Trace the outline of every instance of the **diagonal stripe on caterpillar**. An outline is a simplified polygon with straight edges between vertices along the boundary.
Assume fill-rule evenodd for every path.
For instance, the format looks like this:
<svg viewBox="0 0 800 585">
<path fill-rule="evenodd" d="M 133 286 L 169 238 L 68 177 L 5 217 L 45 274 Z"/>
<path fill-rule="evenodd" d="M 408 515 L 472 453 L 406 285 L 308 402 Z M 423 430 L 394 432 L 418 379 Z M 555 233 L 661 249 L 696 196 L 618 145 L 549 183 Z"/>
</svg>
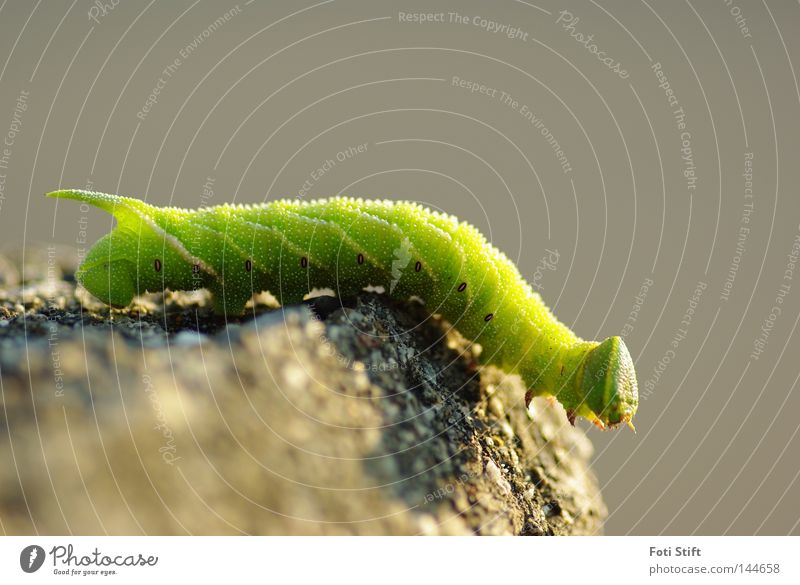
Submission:
<svg viewBox="0 0 800 585">
<path fill-rule="evenodd" d="M 309 202 L 282 200 L 259 205 L 223 205 L 192 210 L 155 207 L 133 198 L 79 190 L 60 190 L 47 195 L 87 202 L 114 215 L 118 225 L 89 250 L 75 277 L 94 296 L 113 307 L 126 307 L 137 294 L 147 291 L 210 289 L 215 312 L 240 315 L 254 292 L 269 291 L 283 304 L 298 303 L 313 288 L 332 288 L 341 297 L 354 295 L 368 285 L 381 286 L 393 297 L 404 299 L 413 295 L 424 300 L 431 313 L 440 313 L 468 338 L 482 345 L 481 361 L 520 375 L 528 388 L 527 400 L 536 395 L 554 396 L 565 406 L 570 421 L 581 415 L 603 429 L 630 422 L 638 406 L 637 382 L 631 357 L 621 337 L 614 336 L 602 341 L 585 341 L 559 322 L 506 256 L 494 247 L 473 226 L 415 203 L 340 197 Z"/>
</svg>

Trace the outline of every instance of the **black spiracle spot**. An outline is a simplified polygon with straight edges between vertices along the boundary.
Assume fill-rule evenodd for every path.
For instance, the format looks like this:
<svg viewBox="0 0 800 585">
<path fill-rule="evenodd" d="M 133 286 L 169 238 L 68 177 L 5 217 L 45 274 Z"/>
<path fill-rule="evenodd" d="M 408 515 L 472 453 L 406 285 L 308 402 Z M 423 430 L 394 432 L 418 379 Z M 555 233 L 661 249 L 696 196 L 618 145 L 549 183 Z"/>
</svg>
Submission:
<svg viewBox="0 0 800 585">
<path fill-rule="evenodd" d="M 457 290 L 459 291 L 457 292 L 464 292 L 467 287 L 467 283 L 466 282 L 462 282 L 459 286 Z"/>
<path fill-rule="evenodd" d="M 251 272 L 252 270 L 252 261 L 251 259 L 247 259 L 245 262 L 245 269 L 247 272 Z"/>
<path fill-rule="evenodd" d="M 415 272 L 420 272 L 422 268 L 422 265 L 420 261 L 417 261 L 415 264 Z"/>
<path fill-rule="evenodd" d="M 154 269 L 157 273 L 161 272 L 162 267 L 162 263 L 160 259 L 156 258 L 154 261 Z"/>
<path fill-rule="evenodd" d="M 300 261 L 300 265 L 303 269 L 307 268 L 308 264 L 308 258 L 304 256 L 303 256 Z"/>
<path fill-rule="evenodd" d="M 364 255 L 359 253 L 357 256 L 357 262 L 360 266 L 361 265 L 364 263 Z"/>
<path fill-rule="evenodd" d="M 493 319 L 493 315 L 491 312 L 484 317 L 484 321 L 487 322 L 491 321 Z"/>
</svg>

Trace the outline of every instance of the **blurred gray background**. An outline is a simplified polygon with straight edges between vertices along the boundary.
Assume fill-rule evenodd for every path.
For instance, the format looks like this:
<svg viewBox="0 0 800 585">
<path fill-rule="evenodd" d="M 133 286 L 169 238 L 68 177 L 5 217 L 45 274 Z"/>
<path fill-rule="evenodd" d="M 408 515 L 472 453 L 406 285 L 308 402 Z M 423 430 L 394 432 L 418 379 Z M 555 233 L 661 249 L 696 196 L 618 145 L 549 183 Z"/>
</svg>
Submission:
<svg viewBox="0 0 800 585">
<path fill-rule="evenodd" d="M 87 187 L 182 206 L 347 194 L 416 200 L 473 222 L 516 262 L 560 318 L 585 339 L 623 334 L 636 363 L 642 399 L 634 434 L 626 429 L 606 434 L 583 425 L 596 447 L 594 463 L 610 513 L 605 530 L 611 534 L 800 534 L 798 351 L 800 215 L 800 90 L 800 6 L 793 2 L 608 1 L 392 2 L 333 0 L 318 2 L 113 2 L 5 0 L 0 9 L 0 247 L 56 242 L 77 249 L 108 232 L 111 219 L 99 212 L 41 196 L 59 187 Z"/>
</svg>

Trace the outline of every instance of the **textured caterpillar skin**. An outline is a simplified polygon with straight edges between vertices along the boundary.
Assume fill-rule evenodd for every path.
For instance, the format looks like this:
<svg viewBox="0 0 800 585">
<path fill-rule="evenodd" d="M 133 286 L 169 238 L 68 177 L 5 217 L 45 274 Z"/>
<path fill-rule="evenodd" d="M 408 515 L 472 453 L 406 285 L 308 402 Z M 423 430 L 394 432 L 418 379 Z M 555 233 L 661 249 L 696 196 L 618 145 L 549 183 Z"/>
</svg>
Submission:
<svg viewBox="0 0 800 585">
<path fill-rule="evenodd" d="M 536 395 L 555 396 L 565 407 L 571 422 L 580 415 L 605 428 L 630 422 L 639 404 L 633 362 L 621 337 L 611 337 L 602 342 L 583 340 L 556 319 L 506 256 L 489 244 L 478 230 L 466 223 L 409 202 L 339 198 L 306 202 L 282 200 L 259 205 L 224 205 L 194 210 L 154 207 L 136 199 L 80 190 L 61 190 L 47 195 L 90 203 L 114 215 L 118 225 L 89 250 L 75 277 L 96 298 L 114 307 L 126 307 L 137 294 L 155 291 L 209 289 L 217 313 L 241 314 L 254 292 L 269 291 L 283 304 L 297 303 L 314 288 L 332 288 L 341 297 L 356 294 L 368 285 L 382 286 L 391 297 L 405 299 L 413 295 L 424 299 L 431 313 L 439 313 L 470 339 L 482 345 L 481 361 L 520 375 L 529 389 L 527 400 Z"/>
</svg>

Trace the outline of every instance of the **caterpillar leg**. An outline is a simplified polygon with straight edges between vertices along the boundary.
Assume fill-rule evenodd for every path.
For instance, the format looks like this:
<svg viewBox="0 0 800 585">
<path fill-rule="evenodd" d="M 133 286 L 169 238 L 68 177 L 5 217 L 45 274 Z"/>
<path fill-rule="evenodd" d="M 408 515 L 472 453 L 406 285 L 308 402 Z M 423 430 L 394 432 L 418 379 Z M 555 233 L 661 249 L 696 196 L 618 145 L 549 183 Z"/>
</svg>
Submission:
<svg viewBox="0 0 800 585">
<path fill-rule="evenodd" d="M 527 390 L 524 397 L 526 410 L 527 409 L 529 409 L 531 402 L 535 395 L 533 391 L 531 390 Z"/>
<path fill-rule="evenodd" d="M 525 394 L 525 403 L 526 409 L 528 409 L 534 397 L 540 396 L 546 399 L 550 405 L 555 405 L 557 402 L 556 398 L 550 394 L 544 393 L 540 391 L 536 391 L 532 389 L 528 389 Z"/>
</svg>

